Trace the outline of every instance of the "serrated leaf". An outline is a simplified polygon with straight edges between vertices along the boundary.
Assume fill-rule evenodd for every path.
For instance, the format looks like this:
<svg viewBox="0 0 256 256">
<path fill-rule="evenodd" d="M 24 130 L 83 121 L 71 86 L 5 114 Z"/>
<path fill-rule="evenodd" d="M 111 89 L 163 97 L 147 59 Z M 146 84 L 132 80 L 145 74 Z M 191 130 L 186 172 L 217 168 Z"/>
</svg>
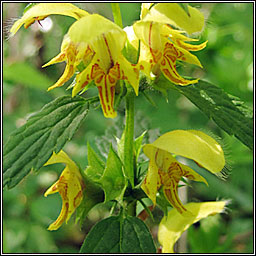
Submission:
<svg viewBox="0 0 256 256">
<path fill-rule="evenodd" d="M 101 221 L 94 226 L 87 236 L 80 250 L 80 253 L 156 253 L 156 249 L 151 235 L 147 227 L 144 222 L 137 218 L 129 216 L 123 219 L 118 216 L 113 216 L 108 218 Z"/>
<path fill-rule="evenodd" d="M 235 135 L 240 141 L 251 149 L 253 149 L 253 115 L 251 110 L 238 98 L 226 93 L 220 88 L 216 86 L 205 81 L 200 80 L 197 84 L 189 86 L 184 87 L 180 86 L 175 86 L 178 90 L 192 102 L 202 111 L 210 118 L 222 129 L 230 135 Z"/>
<path fill-rule="evenodd" d="M 212 84 L 205 81 L 201 80 L 196 84 L 187 86 L 182 86 L 174 85 L 169 82 L 165 78 L 161 77 L 156 83 L 162 84 L 169 85 L 169 88 L 175 89 L 181 93 L 186 97 L 193 103 L 204 113 L 216 123 L 219 127 L 225 131 L 230 135 L 234 135 L 244 144 L 251 149 L 253 149 L 253 113 L 251 109 L 242 102 L 239 98 L 226 93 L 220 88 Z"/>
<path fill-rule="evenodd" d="M 112 148 L 112 146 L 111 145 L 109 152 L 105 170 L 100 182 L 105 193 L 105 202 L 112 200 L 121 200 L 127 185 L 126 179 L 125 179 L 123 171 L 123 166 L 121 161 L 118 156 Z"/>
<path fill-rule="evenodd" d="M 67 141 L 71 139 L 88 112 L 88 103 L 84 98 L 66 96 L 60 97 L 46 105 L 38 112 L 29 118 L 26 124 L 19 128 L 14 133 L 13 132 L 4 146 L 3 160 L 4 184 L 11 188 L 18 184 L 29 172 L 31 169 L 38 170 L 44 165 L 51 156 L 53 151 L 57 153 L 61 150 Z"/>
</svg>

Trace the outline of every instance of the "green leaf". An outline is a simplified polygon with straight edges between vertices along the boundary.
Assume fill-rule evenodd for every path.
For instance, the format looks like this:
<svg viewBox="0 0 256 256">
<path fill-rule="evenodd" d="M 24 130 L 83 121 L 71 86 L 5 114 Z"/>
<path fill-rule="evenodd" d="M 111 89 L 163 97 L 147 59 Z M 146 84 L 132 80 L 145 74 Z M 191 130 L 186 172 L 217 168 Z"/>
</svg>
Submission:
<svg viewBox="0 0 256 256">
<path fill-rule="evenodd" d="M 121 251 L 120 248 L 120 222 L 119 217 L 115 216 L 114 216 L 107 218 L 99 222 L 91 229 L 89 233 L 86 237 L 80 250 L 80 253 L 118 253 Z"/>
<path fill-rule="evenodd" d="M 122 228 L 123 230 L 122 235 L 123 239 L 121 245 L 122 251 L 125 253 L 156 253 L 156 249 L 150 233 L 147 227 L 143 221 L 135 217 L 129 216 L 128 217 L 124 219 Z"/>
<path fill-rule="evenodd" d="M 192 102 L 202 111 L 210 118 L 222 129 L 230 135 L 235 135 L 240 141 L 251 149 L 253 149 L 253 116 L 252 112 L 239 98 L 226 93 L 220 88 L 216 86 L 205 81 L 200 80 L 197 84 L 189 86 L 184 87 L 180 86 L 175 86 L 178 90 Z"/>
<path fill-rule="evenodd" d="M 125 133 L 124 131 L 121 137 L 121 139 L 117 138 L 116 137 L 117 143 L 117 151 L 118 155 L 122 162 L 124 162 L 124 143 Z"/>
<path fill-rule="evenodd" d="M 225 131 L 230 135 L 235 135 L 240 141 L 251 149 L 253 149 L 253 113 L 251 109 L 242 102 L 239 98 L 226 93 L 220 88 L 216 86 L 205 81 L 201 80 L 195 85 L 183 86 L 173 85 L 163 77 L 156 83 L 163 84 L 168 84 L 171 88 L 176 90 L 183 94 L 186 97 L 193 103 L 204 113 L 216 123 L 219 127 Z"/>
<path fill-rule="evenodd" d="M 149 94 L 148 94 L 144 91 L 142 91 L 142 94 L 145 98 L 152 106 L 157 107 L 157 105 L 154 101 L 150 96 Z M 166 96 L 165 94 L 164 96 Z"/>
<path fill-rule="evenodd" d="M 89 143 L 87 143 L 88 154 L 87 152 L 88 162 L 89 166 L 84 170 L 86 171 L 81 172 L 83 176 L 85 185 L 85 189 L 83 195 L 83 199 L 80 205 L 77 210 L 76 221 L 80 221 L 80 224 L 83 224 L 85 218 L 89 212 L 95 205 L 104 201 L 104 193 L 100 185 L 101 185 L 100 180 L 103 174 L 105 168 L 105 164 L 103 161 L 96 153 L 91 147 Z"/>
<path fill-rule="evenodd" d="M 122 163 L 118 156 L 112 148 L 112 146 L 111 145 L 109 152 L 107 161 L 106 168 L 100 182 L 105 193 L 105 202 L 108 201 L 116 199 L 117 201 L 122 200 L 123 195 L 127 184 L 126 180 L 124 176 Z"/>
<path fill-rule="evenodd" d="M 137 161 L 142 147 L 142 143 L 144 136 L 145 135 L 147 131 L 144 131 L 139 137 L 135 139 L 134 144 L 135 153 L 136 161 Z"/>
<path fill-rule="evenodd" d="M 42 167 L 52 155 L 53 151 L 57 153 L 61 150 L 67 141 L 71 139 L 88 112 L 89 101 L 88 101 L 81 97 L 77 97 L 63 96 L 65 97 L 60 97 L 46 105 L 38 112 L 29 118 L 26 124 L 19 128 L 14 133 L 13 132 L 4 146 L 3 160 L 4 184 L 11 188 L 18 184 L 29 172 L 32 169 L 36 171 Z"/>
<path fill-rule="evenodd" d="M 88 165 L 90 165 L 86 168 L 85 173 L 86 177 L 92 181 L 98 183 L 102 176 L 104 172 L 105 167 L 105 163 L 104 162 L 96 153 L 91 147 L 88 142 L 87 146 L 88 154 L 87 152 L 88 161 Z"/>
<path fill-rule="evenodd" d="M 166 198 L 166 197 L 163 192 L 163 191 L 162 187 L 158 192 L 156 199 L 157 204 L 161 209 L 164 213 L 165 216 L 169 215 L 168 214 L 168 208 L 170 205 L 169 201 Z"/>
<path fill-rule="evenodd" d="M 104 201 L 104 194 L 101 188 L 95 183 L 90 180 L 87 176 L 83 174 L 84 178 L 85 188 L 83 194 L 83 198 L 81 203 L 77 209 L 76 212 L 76 223 L 79 221 L 81 225 L 83 224 L 86 217 L 90 210 L 96 205 Z"/>
<path fill-rule="evenodd" d="M 108 218 L 101 221 L 94 226 L 87 236 L 80 250 L 80 253 L 156 253 L 156 249 L 154 245 L 152 237 L 147 227 L 144 222 L 137 218 L 129 216 L 123 219 L 118 216 L 113 216 Z"/>
<path fill-rule="evenodd" d="M 51 80 L 45 75 L 38 70 L 33 66 L 25 62 L 15 62 L 14 64 L 8 65 L 4 64 L 3 69 L 3 79 L 7 81 L 10 81 L 14 83 L 18 83 L 28 87 L 41 89 L 46 91 L 46 90 L 49 86 L 53 84 L 53 81 Z"/>
</svg>

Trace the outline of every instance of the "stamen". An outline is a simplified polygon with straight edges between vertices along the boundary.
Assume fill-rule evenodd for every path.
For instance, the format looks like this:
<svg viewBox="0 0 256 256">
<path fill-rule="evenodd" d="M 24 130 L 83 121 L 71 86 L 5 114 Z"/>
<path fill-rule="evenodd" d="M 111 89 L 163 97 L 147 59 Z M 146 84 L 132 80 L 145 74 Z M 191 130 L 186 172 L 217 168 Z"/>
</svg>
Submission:
<svg viewBox="0 0 256 256">
<path fill-rule="evenodd" d="M 38 24 L 43 28 L 42 24 L 41 24 L 40 20 L 37 20 Z"/>
</svg>

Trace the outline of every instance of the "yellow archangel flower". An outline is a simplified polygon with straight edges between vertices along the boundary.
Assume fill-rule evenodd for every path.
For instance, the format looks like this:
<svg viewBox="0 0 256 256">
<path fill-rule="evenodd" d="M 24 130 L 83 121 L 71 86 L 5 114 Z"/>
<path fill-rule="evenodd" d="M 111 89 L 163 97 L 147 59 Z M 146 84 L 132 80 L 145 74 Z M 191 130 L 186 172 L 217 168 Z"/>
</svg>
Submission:
<svg viewBox="0 0 256 256">
<path fill-rule="evenodd" d="M 155 205 L 156 203 L 156 195 L 161 186 L 166 198 L 174 208 L 176 208 L 179 213 L 183 215 L 191 215 L 188 209 L 185 208 L 178 197 L 178 184 L 182 177 L 185 177 L 191 180 L 202 182 L 208 185 L 204 178 L 189 167 L 177 161 L 172 154 L 179 155 L 194 160 L 199 166 L 204 168 L 217 175 L 221 172 L 225 165 L 225 160 L 223 151 L 220 145 L 212 138 L 201 131 L 191 130 L 176 130 L 167 133 L 161 136 L 151 144 L 144 145 L 143 150 L 144 152 L 150 160 L 149 165 L 148 172 L 142 186 L 142 188 Z"/>
<path fill-rule="evenodd" d="M 190 216 L 186 216 L 180 215 L 176 209 L 169 210 L 168 216 L 163 217 L 160 223 L 158 231 L 158 238 L 159 242 L 162 246 L 162 253 L 174 253 L 173 247 L 176 241 L 177 241 L 184 231 L 188 229 L 192 224 L 197 222 L 206 217 L 221 213 L 225 211 L 225 207 L 228 201 L 219 201 L 215 202 L 191 203 L 185 205 L 188 210 L 194 214 Z"/>
<path fill-rule="evenodd" d="M 48 65 L 63 61 L 67 61 L 66 69 L 60 79 L 52 86 L 48 90 L 61 86 L 72 77 L 75 72 L 77 66 L 82 62 L 88 66 L 76 76 L 76 82 L 72 92 L 73 97 L 82 90 L 86 90 L 86 87 L 93 79 L 98 89 L 102 108 L 105 117 L 113 118 L 117 115 L 113 107 L 115 94 L 115 87 L 118 80 L 127 80 L 134 89 L 136 94 L 138 94 L 139 78 L 139 71 L 135 64 L 131 64 L 123 57 L 121 52 L 124 47 L 126 39 L 126 33 L 118 26 L 107 19 L 97 14 L 93 14 L 80 19 L 71 26 L 61 46 L 61 53 L 50 61 L 44 67 Z"/>
<path fill-rule="evenodd" d="M 61 86 L 71 78 L 75 73 L 78 65 L 82 63 L 87 67 L 76 76 L 76 81 L 72 93 L 72 97 L 82 90 L 84 91 L 88 88 L 87 85 L 93 80 L 98 88 L 101 105 L 104 115 L 109 118 L 114 118 L 116 114 L 114 107 L 115 87 L 118 80 L 126 80 L 134 88 L 136 95 L 138 94 L 139 78 L 139 70 L 136 65 L 129 62 L 123 57 L 122 53 L 127 37 L 125 32 L 118 26 L 109 20 L 97 14 L 91 15 L 75 6 L 71 4 L 60 3 L 56 4 L 50 4 L 46 3 L 36 5 L 27 11 L 22 18 L 15 23 L 11 29 L 13 35 L 24 23 L 26 28 L 36 20 L 42 19 L 51 14 L 59 14 L 71 16 L 78 19 L 70 28 L 63 40 L 60 53 L 45 65 L 43 67 L 60 62 L 66 61 L 66 67 L 63 74 L 55 84 L 48 89 L 49 90 Z"/>
<path fill-rule="evenodd" d="M 84 186 L 83 179 L 77 166 L 68 156 L 64 151 L 60 151 L 57 155 L 53 152 L 52 156 L 45 165 L 48 165 L 58 163 L 65 163 L 66 167 L 60 176 L 59 180 L 55 183 L 46 191 L 44 195 L 45 197 L 51 194 L 59 192 L 62 199 L 62 208 L 59 216 L 56 221 L 51 224 L 48 228 L 48 230 L 56 230 L 62 225 L 64 221 L 68 221 L 75 210 L 80 204 L 82 200 L 83 196 L 83 192 Z"/>
<path fill-rule="evenodd" d="M 76 19 L 80 19 L 82 17 L 89 15 L 87 12 L 79 8 L 72 4 L 68 3 L 40 3 L 33 6 L 25 12 L 23 16 L 15 22 L 10 30 L 10 31 L 12 37 L 20 28 L 23 24 L 26 29 L 36 21 L 42 20 L 46 18 L 46 17 L 50 15 L 55 14 L 70 16 Z"/>
<path fill-rule="evenodd" d="M 149 77 L 151 72 L 157 75 L 160 69 L 166 78 L 175 84 L 186 85 L 196 83 L 199 79 L 191 80 L 187 80 L 179 75 L 176 69 L 176 61 L 182 61 L 202 67 L 200 62 L 197 57 L 188 51 L 197 51 L 203 49 L 206 45 L 207 41 L 199 45 L 193 45 L 185 42 L 198 41 L 181 34 L 185 32 L 192 33 L 202 30 L 204 23 L 204 17 L 198 10 L 189 6 L 188 8 L 190 15 L 188 15 L 177 3 L 163 3 L 155 4 L 150 10 L 151 4 L 145 3 L 147 4 L 142 4 L 141 19 L 133 25 L 133 30 L 129 28 L 128 38 L 134 47 L 138 49 L 138 40 L 141 40 L 139 61 L 140 67 Z M 175 30 L 170 25 L 184 29 L 186 31 Z"/>
</svg>

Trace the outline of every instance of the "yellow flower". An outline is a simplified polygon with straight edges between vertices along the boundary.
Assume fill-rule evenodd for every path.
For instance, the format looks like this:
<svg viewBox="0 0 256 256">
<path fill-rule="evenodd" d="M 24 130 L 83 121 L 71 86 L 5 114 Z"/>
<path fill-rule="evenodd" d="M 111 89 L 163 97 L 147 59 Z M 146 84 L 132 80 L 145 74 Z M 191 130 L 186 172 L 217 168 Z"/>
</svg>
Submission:
<svg viewBox="0 0 256 256">
<path fill-rule="evenodd" d="M 192 224 L 197 222 L 206 217 L 220 213 L 221 213 L 225 210 L 225 206 L 227 203 L 227 201 L 220 201 L 218 202 L 213 202 L 193 203 L 189 203 L 185 205 L 188 210 L 194 214 L 190 216 L 186 216 L 180 215 L 176 209 L 173 209 L 168 212 L 168 216 L 163 217 L 160 223 L 158 231 L 158 238 L 159 242 L 162 246 L 162 253 L 174 253 L 173 247 L 176 241 L 177 241 L 184 231 L 188 229 Z"/>
<path fill-rule="evenodd" d="M 126 40 L 126 33 L 118 26 L 102 16 L 96 14 L 92 14 L 77 21 L 72 25 L 63 41 L 61 48 L 61 53 L 45 65 L 42 67 L 63 61 L 67 61 L 66 69 L 60 79 L 52 86 L 48 90 L 61 86 L 73 76 L 78 65 L 82 62 L 88 66 L 76 76 L 76 82 L 72 92 L 73 97 L 82 90 L 87 90 L 86 86 L 92 81 L 94 81 L 98 89 L 102 108 L 105 117 L 113 118 L 117 115 L 113 107 L 115 94 L 115 86 L 118 80 L 127 80 L 134 89 L 136 94 L 138 94 L 139 78 L 139 71 L 136 65 L 130 63 L 123 57 L 122 53 Z"/>
<path fill-rule="evenodd" d="M 223 151 L 220 145 L 212 138 L 201 131 L 191 130 L 176 130 L 167 133 L 161 136 L 151 144 L 144 145 L 143 150 L 144 152 L 150 160 L 149 165 L 148 172 L 142 186 L 142 188 L 155 205 L 156 203 L 156 194 L 160 187 L 163 186 L 163 191 L 167 199 L 170 203 L 180 214 L 187 215 L 192 214 L 183 206 L 177 194 L 178 184 L 182 177 L 185 177 L 191 180 L 207 183 L 205 179 L 189 167 L 177 161 L 172 154 L 182 156 L 194 160 L 199 166 L 204 168 L 217 175 L 221 172 L 225 165 L 225 160 Z"/>
<path fill-rule="evenodd" d="M 93 80 L 98 88 L 101 105 L 104 115 L 109 118 L 114 118 L 116 114 L 114 107 L 115 87 L 118 80 L 126 80 L 134 88 L 136 95 L 138 94 L 139 78 L 139 70 L 136 65 L 129 62 L 123 57 L 122 53 L 127 37 L 125 32 L 118 26 L 109 20 L 97 14 L 90 14 L 69 3 L 47 3 L 35 5 L 25 12 L 22 18 L 15 22 L 10 31 L 13 36 L 24 23 L 25 29 L 32 24 L 35 20 L 41 20 L 51 14 L 58 14 L 70 16 L 78 19 L 70 28 L 63 40 L 60 53 L 46 64 L 43 67 L 60 62 L 66 61 L 67 63 L 63 74 L 55 84 L 48 89 L 49 90 L 61 86 L 71 78 L 77 70 L 77 66 L 82 63 L 86 68 L 76 76 L 76 81 L 72 93 L 72 97 L 82 90 L 85 91 L 88 87 L 87 85 Z"/>
<path fill-rule="evenodd" d="M 203 49 L 206 45 L 207 41 L 199 45 L 193 45 L 185 42 L 196 41 L 196 39 L 192 39 L 182 34 L 185 32 L 192 33 L 202 30 L 204 23 L 204 17 L 198 10 L 189 6 L 190 17 L 177 3 L 161 3 L 153 5 L 148 3 L 146 4 L 142 4 L 141 20 L 136 22 L 133 26 L 133 31 L 130 30 L 130 36 L 128 32 L 128 37 L 134 47 L 138 50 L 138 40 L 141 40 L 139 62 L 140 68 L 149 78 L 151 72 L 156 75 L 161 71 L 167 79 L 175 84 L 186 85 L 198 82 L 198 79 L 192 80 L 187 80 L 179 75 L 176 69 L 176 61 L 182 61 L 202 67 L 200 62 L 197 57 L 188 51 L 197 51 Z M 175 30 L 171 27 L 170 24 L 176 27 L 180 27 L 186 31 Z M 135 39 L 134 34 L 136 35 L 137 40 Z"/>
<path fill-rule="evenodd" d="M 76 19 L 80 19 L 82 17 L 89 15 L 87 12 L 81 9 L 70 3 L 40 3 L 33 6 L 25 12 L 23 16 L 13 24 L 12 29 L 11 27 L 10 32 L 12 37 L 20 28 L 24 23 L 24 28 L 27 28 L 37 20 L 37 21 L 45 19 L 48 16 L 52 14 L 56 14 L 70 16 Z"/>
<path fill-rule="evenodd" d="M 59 180 L 55 183 L 45 192 L 44 196 L 46 197 L 50 194 L 54 193 L 59 192 L 62 199 L 62 208 L 59 216 L 56 221 L 49 226 L 47 230 L 56 230 L 62 225 L 64 221 L 68 221 L 75 210 L 80 204 L 82 200 L 83 196 L 83 192 L 84 186 L 83 179 L 77 166 L 68 156 L 64 151 L 60 151 L 57 155 L 53 152 L 52 156 L 45 165 L 57 163 L 65 163 L 66 167 L 60 176 Z"/>
</svg>

